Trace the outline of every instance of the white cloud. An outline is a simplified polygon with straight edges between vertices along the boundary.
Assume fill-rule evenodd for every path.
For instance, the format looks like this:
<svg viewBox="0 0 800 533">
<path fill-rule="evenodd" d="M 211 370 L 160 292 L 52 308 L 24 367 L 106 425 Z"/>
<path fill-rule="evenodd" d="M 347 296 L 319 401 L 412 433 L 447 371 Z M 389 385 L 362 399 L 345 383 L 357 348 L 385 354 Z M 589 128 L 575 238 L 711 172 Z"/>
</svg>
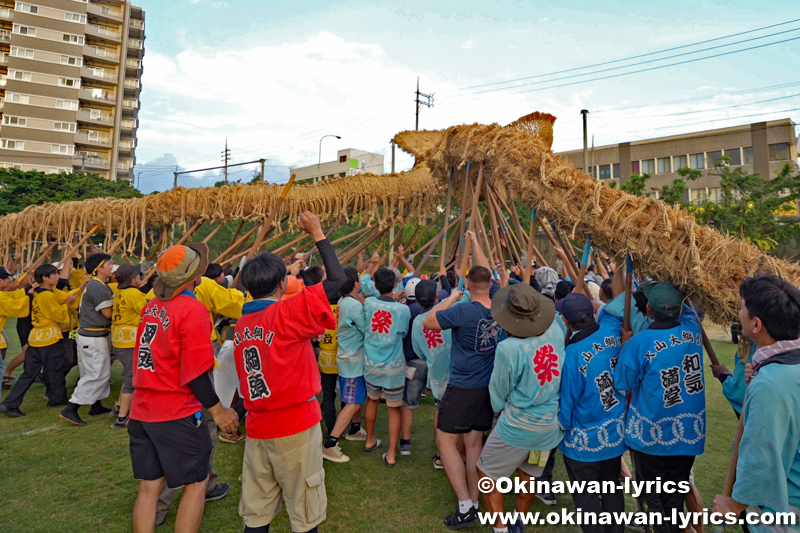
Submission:
<svg viewBox="0 0 800 533">
<path fill-rule="evenodd" d="M 474 48 L 474 44 L 473 41 L 469 40 L 466 40 L 461 46 L 461 48 L 466 49 L 472 49 Z"/>
</svg>

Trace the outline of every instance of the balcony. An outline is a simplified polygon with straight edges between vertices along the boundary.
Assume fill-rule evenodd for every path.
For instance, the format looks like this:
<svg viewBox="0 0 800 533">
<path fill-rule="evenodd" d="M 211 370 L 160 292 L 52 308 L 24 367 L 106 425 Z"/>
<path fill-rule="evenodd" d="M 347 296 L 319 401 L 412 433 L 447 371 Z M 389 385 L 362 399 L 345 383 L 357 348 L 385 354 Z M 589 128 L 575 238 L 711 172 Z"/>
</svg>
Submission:
<svg viewBox="0 0 800 533">
<path fill-rule="evenodd" d="M 100 110 L 81 107 L 77 112 L 77 118 L 78 122 L 108 126 L 113 126 L 114 120 L 113 115 L 101 112 Z"/>
<path fill-rule="evenodd" d="M 83 66 L 81 69 L 81 74 L 82 78 L 105 85 L 115 85 L 117 82 L 117 74 L 116 70 L 92 66 Z"/>
<path fill-rule="evenodd" d="M 0 87 L 6 87 L 7 83 L 7 75 L 3 74 L 4 75 L 0 75 Z"/>
<path fill-rule="evenodd" d="M 123 19 L 123 14 L 122 10 L 116 9 L 107 6 L 99 5 L 91 2 L 87 4 L 86 9 L 87 14 L 93 19 L 95 18 L 102 21 L 121 23 Z"/>
<path fill-rule="evenodd" d="M 3 64 L 7 65 L 9 60 L 9 54 L 5 52 L 1 52 L 3 53 L 0 53 L 0 64 Z"/>
<path fill-rule="evenodd" d="M 110 136 L 104 135 L 100 132 L 93 130 L 89 130 L 79 129 L 75 135 L 75 143 L 91 146 L 110 147 L 112 140 Z"/>
<path fill-rule="evenodd" d="M 136 58 L 141 59 L 143 56 L 143 41 L 139 39 L 129 38 L 127 44 L 127 56 L 130 58 Z"/>
<path fill-rule="evenodd" d="M 136 115 L 139 105 L 138 100 L 124 99 L 122 107 L 123 113 L 128 116 L 132 115 Z"/>
<path fill-rule="evenodd" d="M 0 97 L 0 110 L 1 112 L 4 108 L 4 98 Z"/>
<path fill-rule="evenodd" d="M 0 20 L 13 20 L 13 17 L 14 13 L 13 9 L 7 8 L 0 8 Z"/>
<path fill-rule="evenodd" d="M 87 37 L 94 37 L 107 42 L 112 42 L 119 43 L 121 40 L 121 33 L 119 30 L 87 23 L 85 33 Z"/>
<path fill-rule="evenodd" d="M 119 141 L 119 151 L 122 152 L 128 152 L 132 151 L 135 147 L 135 142 L 134 144 L 133 140 L 128 139 L 124 139 Z"/>
<path fill-rule="evenodd" d="M 117 48 L 109 48 L 90 45 L 85 45 L 83 49 L 83 55 L 86 57 L 98 62 L 106 64 L 119 64 L 119 52 Z"/>
<path fill-rule="evenodd" d="M 0 30 L 0 42 L 5 41 L 10 41 L 11 39 L 11 32 L 7 30 Z"/>
<path fill-rule="evenodd" d="M 110 106 L 113 107 L 116 103 L 116 95 L 111 91 L 99 88 L 89 87 L 82 87 L 78 92 L 79 99 L 96 105 Z"/>
<path fill-rule="evenodd" d="M 116 167 L 118 172 L 128 173 L 131 168 L 132 168 L 132 164 L 129 162 L 118 162 Z"/>
<path fill-rule="evenodd" d="M 139 38 L 143 36 L 144 28 L 144 20 L 130 19 L 129 24 L 129 36 L 136 38 Z"/>
<path fill-rule="evenodd" d="M 85 156 L 73 157 L 73 167 L 80 169 L 84 168 L 88 170 L 96 169 L 109 170 L 110 166 L 110 163 L 108 159 L 92 155 Z"/>
</svg>

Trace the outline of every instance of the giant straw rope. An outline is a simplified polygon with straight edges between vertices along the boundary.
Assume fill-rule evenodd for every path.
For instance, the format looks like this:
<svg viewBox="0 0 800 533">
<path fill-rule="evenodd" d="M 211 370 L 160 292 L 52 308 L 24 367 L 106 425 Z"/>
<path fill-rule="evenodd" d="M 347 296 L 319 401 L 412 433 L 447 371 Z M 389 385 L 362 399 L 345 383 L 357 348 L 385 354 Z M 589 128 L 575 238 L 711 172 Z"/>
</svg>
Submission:
<svg viewBox="0 0 800 533">
<path fill-rule="evenodd" d="M 463 169 L 467 163 L 484 163 L 484 179 L 510 198 L 536 207 L 540 213 L 581 241 L 588 234 L 599 248 L 619 255 L 629 250 L 638 268 L 653 278 L 672 282 L 694 299 L 715 321 L 734 321 L 739 309 L 738 287 L 745 277 L 759 272 L 778 275 L 800 287 L 800 266 L 768 255 L 758 248 L 697 224 L 689 212 L 653 199 L 636 197 L 596 181 L 551 152 L 553 116 L 534 112 L 505 127 L 479 124 L 456 126 L 437 131 L 406 131 L 394 137 L 399 146 L 416 157 L 415 168 L 408 172 L 385 175 L 364 174 L 331 180 L 312 186 L 295 186 L 277 215 L 292 221 L 300 211 L 309 210 L 326 219 L 344 217 L 366 223 L 377 221 L 380 226 L 403 222 L 406 211 L 422 224 L 426 216 L 436 213 L 443 201 L 452 168 Z M 123 250 L 131 250 L 139 244 L 147 246 L 146 227 L 195 220 L 256 220 L 266 217 L 279 197 L 282 185 L 254 184 L 219 188 L 177 189 L 139 199 L 99 199 L 28 207 L 25 211 L 0 218 L 0 254 L 4 257 L 13 249 L 17 256 L 35 243 L 87 231 L 96 224 L 106 236 L 106 246 L 121 238 Z M 456 196 L 462 195 L 464 180 L 458 178 L 452 183 Z"/>
</svg>

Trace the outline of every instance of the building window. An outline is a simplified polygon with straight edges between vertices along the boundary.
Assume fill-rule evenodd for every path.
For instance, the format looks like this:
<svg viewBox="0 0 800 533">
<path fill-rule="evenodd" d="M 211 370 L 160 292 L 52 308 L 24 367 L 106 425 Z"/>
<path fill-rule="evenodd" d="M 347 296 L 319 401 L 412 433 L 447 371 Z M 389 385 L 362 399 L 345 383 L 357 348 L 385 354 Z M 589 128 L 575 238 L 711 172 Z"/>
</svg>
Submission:
<svg viewBox="0 0 800 533">
<path fill-rule="evenodd" d="M 744 164 L 753 164 L 754 160 L 753 152 L 753 148 L 752 146 L 750 147 L 743 147 L 742 150 L 743 156 L 743 160 Z"/>
<path fill-rule="evenodd" d="M 717 164 L 722 157 L 722 151 L 720 150 L 708 152 L 706 155 L 709 168 L 715 168 Z"/>
<path fill-rule="evenodd" d="M 60 59 L 61 64 L 64 64 L 81 67 L 83 63 L 83 59 L 81 58 L 69 56 L 62 55 Z"/>
<path fill-rule="evenodd" d="M 710 187 L 707 189 L 708 199 L 709 201 L 716 204 L 720 203 L 722 199 L 722 187 Z"/>
<path fill-rule="evenodd" d="M 21 57 L 30 59 L 34 59 L 34 50 L 23 48 L 16 47 L 12 47 L 10 52 L 12 56 Z"/>
<path fill-rule="evenodd" d="M 72 110 L 78 110 L 78 102 L 69 100 L 56 100 L 56 108 Z"/>
<path fill-rule="evenodd" d="M 76 123 L 60 122 L 54 122 L 54 130 L 58 131 L 75 132 L 76 130 Z"/>
<path fill-rule="evenodd" d="M 346 172 L 341 172 L 340 174 L 339 172 L 339 177 L 344 177 L 346 176 Z"/>
<path fill-rule="evenodd" d="M 31 81 L 32 77 L 32 73 L 28 72 L 21 71 L 15 70 L 10 70 L 9 75 L 12 79 L 16 80 L 27 81 Z"/>
<path fill-rule="evenodd" d="M 769 161 L 785 161 L 789 160 L 789 143 L 778 143 L 776 144 L 769 144 Z"/>
<path fill-rule="evenodd" d="M 38 7 L 25 3 L 20 2 L 16 2 L 15 7 L 15 11 L 25 12 L 33 14 L 38 14 Z"/>
<path fill-rule="evenodd" d="M 9 93 L 6 98 L 6 102 L 25 104 L 29 104 L 29 96 L 25 95 Z"/>
<path fill-rule="evenodd" d="M 642 173 L 649 174 L 655 174 L 655 159 L 649 159 L 647 160 L 642 160 Z"/>
<path fill-rule="evenodd" d="M 632 174 L 640 174 L 640 162 L 638 161 L 632 161 L 631 164 L 631 168 Z"/>
<path fill-rule="evenodd" d="M 84 45 L 84 38 L 85 37 L 76 35 L 68 34 L 63 34 L 62 39 L 62 41 L 74 44 Z"/>
<path fill-rule="evenodd" d="M 737 166 L 742 164 L 741 152 L 740 148 L 735 148 L 731 149 L 725 149 L 725 155 L 730 159 L 729 165 L 733 166 Z"/>
<path fill-rule="evenodd" d="M 26 118 L 15 117 L 5 115 L 7 116 L 3 116 L 3 124 L 13 126 L 25 127 L 27 122 Z"/>
<path fill-rule="evenodd" d="M 339 157 L 339 161 L 340 163 L 344 163 L 347 162 L 347 155 L 343 155 Z"/>
<path fill-rule="evenodd" d="M 670 161 L 669 157 L 665 158 L 657 158 L 657 173 L 667 173 L 671 172 Z"/>
<path fill-rule="evenodd" d="M 73 155 L 74 151 L 74 145 L 67 145 L 51 144 L 51 153 L 54 153 L 66 155 Z"/>
<path fill-rule="evenodd" d="M 672 157 L 673 168 L 676 172 L 678 169 L 687 168 L 688 166 L 687 155 L 681 155 Z"/>
<path fill-rule="evenodd" d="M 13 26 L 13 33 L 23 35 L 36 36 L 36 29 L 32 27 L 23 26 L 15 24 Z"/>
<path fill-rule="evenodd" d="M 602 180 L 610 179 L 611 177 L 611 165 L 600 165 L 599 168 L 599 178 Z"/>
<path fill-rule="evenodd" d="M 697 153 L 695 154 L 690 154 L 689 159 L 690 164 L 690 168 L 694 170 L 705 169 L 705 160 L 704 153 Z"/>
<path fill-rule="evenodd" d="M 613 175 L 612 177 L 617 179 L 621 178 L 620 171 L 620 164 L 618 163 L 614 163 L 616 164 L 612 164 L 612 169 Z"/>
<path fill-rule="evenodd" d="M 69 12 L 65 13 L 65 20 L 78 23 L 85 24 L 86 22 L 86 15 L 79 14 L 77 13 L 72 13 Z"/>
<path fill-rule="evenodd" d="M 3 139 L 1 142 L 0 146 L 5 149 L 16 150 L 24 150 L 24 142 L 22 141 L 9 140 Z"/>
<path fill-rule="evenodd" d="M 705 188 L 699 188 L 695 189 L 689 189 L 689 201 L 695 203 L 699 203 L 707 198 L 707 192 Z"/>
<path fill-rule="evenodd" d="M 76 79 L 67 78 L 59 77 L 58 80 L 58 85 L 61 86 L 73 88 L 80 88 L 80 81 Z"/>
</svg>

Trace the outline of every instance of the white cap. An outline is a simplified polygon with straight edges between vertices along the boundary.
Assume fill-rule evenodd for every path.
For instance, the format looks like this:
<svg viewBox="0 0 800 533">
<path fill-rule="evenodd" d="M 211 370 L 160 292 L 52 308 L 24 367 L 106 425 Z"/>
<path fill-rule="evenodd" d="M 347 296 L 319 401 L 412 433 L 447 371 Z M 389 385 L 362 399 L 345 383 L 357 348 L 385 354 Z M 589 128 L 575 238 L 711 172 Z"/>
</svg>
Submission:
<svg viewBox="0 0 800 533">
<path fill-rule="evenodd" d="M 415 299 L 415 290 L 416 286 L 420 283 L 421 279 L 416 277 L 409 280 L 405 285 L 404 289 L 406 298 L 411 299 Z"/>
<path fill-rule="evenodd" d="M 120 265 L 114 264 L 112 268 L 112 273 L 116 272 L 116 271 Z"/>
</svg>

